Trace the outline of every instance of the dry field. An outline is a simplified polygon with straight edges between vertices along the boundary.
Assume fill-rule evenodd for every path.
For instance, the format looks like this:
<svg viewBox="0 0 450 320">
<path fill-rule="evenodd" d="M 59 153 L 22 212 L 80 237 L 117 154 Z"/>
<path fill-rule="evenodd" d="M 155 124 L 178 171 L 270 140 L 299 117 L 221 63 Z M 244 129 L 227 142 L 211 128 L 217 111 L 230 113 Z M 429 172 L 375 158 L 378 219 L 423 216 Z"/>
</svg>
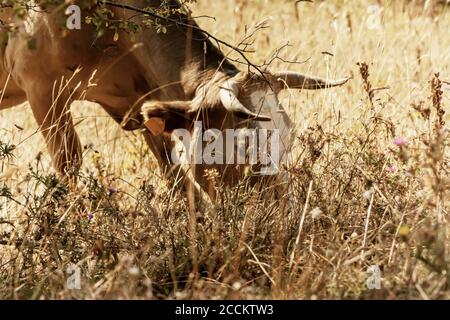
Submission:
<svg viewBox="0 0 450 320">
<path fill-rule="evenodd" d="M 336 78 L 352 75 L 352 80 L 346 86 L 317 92 L 286 92 L 281 101 L 296 124 L 294 162 L 289 169 L 290 189 L 281 200 L 275 201 L 248 187 L 245 181 L 236 188 L 226 189 L 217 184 L 220 196 L 215 204 L 206 204 L 193 216 L 183 195 L 168 186 L 139 133 L 124 132 L 96 105 L 75 102 L 72 108 L 84 149 L 84 159 L 78 186 L 66 186 L 56 179 L 42 138 L 28 106 L 24 105 L 0 112 L 0 299 L 121 299 L 126 298 L 251 299 L 450 299 L 449 157 L 450 55 L 450 6 L 440 5 L 424 7 L 422 1 L 340 1 L 336 0 L 307 2 L 273 0 L 199 1 L 191 6 L 195 16 L 208 15 L 216 18 L 198 18 L 202 27 L 232 43 L 239 43 L 258 23 L 265 22 L 269 27 L 254 34 L 252 61 L 259 63 L 269 62 L 278 49 L 289 43 L 270 64 L 271 70 L 288 69 Z M 81 290 L 67 289 L 67 269 L 72 264 L 80 266 Z M 373 291 L 367 285 L 373 265 L 381 269 L 381 288 Z M 378 22 L 375 3 L 383 8 Z"/>
</svg>

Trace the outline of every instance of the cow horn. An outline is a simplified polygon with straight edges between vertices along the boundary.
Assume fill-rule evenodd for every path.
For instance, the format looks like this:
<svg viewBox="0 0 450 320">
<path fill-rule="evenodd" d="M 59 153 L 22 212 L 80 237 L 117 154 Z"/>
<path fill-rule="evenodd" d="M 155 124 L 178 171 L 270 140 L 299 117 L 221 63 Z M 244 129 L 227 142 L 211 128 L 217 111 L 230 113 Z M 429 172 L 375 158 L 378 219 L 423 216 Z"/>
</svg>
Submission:
<svg viewBox="0 0 450 320">
<path fill-rule="evenodd" d="M 273 75 L 277 81 L 283 82 L 284 88 L 303 89 L 321 89 L 333 87 L 342 85 L 346 83 L 350 78 L 350 77 L 344 79 L 336 80 L 329 80 L 317 77 L 310 76 L 296 72 L 284 71 L 286 72 L 282 72 L 274 73 Z"/>
<path fill-rule="evenodd" d="M 237 98 L 238 92 L 238 87 L 233 81 L 229 80 L 220 88 L 219 96 L 221 101 L 223 105 L 228 111 L 236 114 L 241 117 L 259 121 L 271 121 L 272 119 L 267 116 L 260 115 L 251 111 L 244 106 Z"/>
</svg>

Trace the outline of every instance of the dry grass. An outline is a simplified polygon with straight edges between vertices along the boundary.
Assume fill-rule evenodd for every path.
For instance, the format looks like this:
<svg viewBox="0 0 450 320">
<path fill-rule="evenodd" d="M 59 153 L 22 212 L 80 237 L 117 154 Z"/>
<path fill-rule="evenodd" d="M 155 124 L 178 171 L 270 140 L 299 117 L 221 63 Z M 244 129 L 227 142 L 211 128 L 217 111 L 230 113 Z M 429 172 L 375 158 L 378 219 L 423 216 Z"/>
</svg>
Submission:
<svg viewBox="0 0 450 320">
<path fill-rule="evenodd" d="M 255 39 L 253 60 L 257 62 L 268 60 L 272 51 L 288 41 L 292 45 L 282 52 L 287 60 L 310 60 L 298 65 L 275 60 L 271 69 L 292 69 L 330 77 L 355 76 L 346 87 L 319 92 L 287 92 L 281 101 L 297 124 L 295 163 L 289 170 L 291 189 L 281 201 L 262 199 L 244 183 L 236 188 L 220 190 L 217 204 L 205 206 L 192 223 L 185 197 L 167 188 L 142 138 L 137 134 L 124 132 L 95 105 L 77 103 L 73 108 L 84 149 L 84 163 L 78 187 L 68 187 L 55 180 L 42 139 L 28 107 L 24 106 L 1 112 L 0 125 L 1 156 L 0 197 L 0 297 L 9 299 L 66 298 L 213 298 L 400 299 L 450 299 L 449 238 L 449 195 L 448 152 L 449 134 L 443 122 L 448 120 L 450 85 L 442 81 L 450 81 L 450 8 L 439 6 L 425 14 L 419 1 L 382 1 L 382 30 L 367 28 L 369 1 L 331 1 L 299 2 L 297 18 L 292 1 L 203 1 L 193 7 L 194 15 L 209 14 L 218 20 L 201 19 L 201 26 L 227 40 L 237 42 L 244 36 L 244 26 L 269 18 L 270 28 L 259 31 Z M 66 289 L 67 265 L 77 262 L 82 274 L 81 290 Z M 382 271 L 381 290 L 367 290 L 366 282 L 370 265 L 379 265 Z"/>
</svg>

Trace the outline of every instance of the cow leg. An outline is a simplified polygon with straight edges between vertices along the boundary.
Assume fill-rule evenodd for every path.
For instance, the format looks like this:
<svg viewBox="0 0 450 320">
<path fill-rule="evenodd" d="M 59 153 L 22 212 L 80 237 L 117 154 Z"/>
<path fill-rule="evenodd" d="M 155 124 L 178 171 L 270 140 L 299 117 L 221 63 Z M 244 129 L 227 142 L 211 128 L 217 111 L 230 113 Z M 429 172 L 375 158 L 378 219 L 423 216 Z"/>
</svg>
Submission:
<svg viewBox="0 0 450 320">
<path fill-rule="evenodd" d="M 17 86 L 13 79 L 2 70 L 0 70 L 0 110 L 7 109 L 18 105 L 26 101 L 26 96 L 24 92 Z"/>
<path fill-rule="evenodd" d="M 52 158 L 53 164 L 58 173 L 64 176 L 71 175 L 71 170 L 81 165 L 82 158 L 81 145 L 77 134 L 74 127 L 72 117 L 70 111 L 71 100 L 69 94 L 62 94 L 54 100 L 52 97 L 52 92 L 47 88 L 34 87 L 32 92 L 28 92 L 28 99 L 35 118 L 45 139 L 48 150 Z"/>
<path fill-rule="evenodd" d="M 155 157 L 162 172 L 165 177 L 168 178 L 174 182 L 177 176 L 179 166 L 172 163 L 170 159 L 171 151 L 171 146 L 170 141 L 161 136 L 154 136 L 147 131 L 143 132 L 147 144 Z"/>
<path fill-rule="evenodd" d="M 198 183 L 196 181 L 191 170 L 186 166 L 175 164 L 170 160 L 171 154 L 171 144 L 170 140 L 162 136 L 155 136 L 144 130 L 144 137 L 149 147 L 156 158 L 161 171 L 165 178 L 169 181 L 169 185 L 177 190 L 187 192 L 188 199 L 193 206 L 194 203 L 197 207 L 203 203 L 208 203 L 208 196 Z"/>
</svg>

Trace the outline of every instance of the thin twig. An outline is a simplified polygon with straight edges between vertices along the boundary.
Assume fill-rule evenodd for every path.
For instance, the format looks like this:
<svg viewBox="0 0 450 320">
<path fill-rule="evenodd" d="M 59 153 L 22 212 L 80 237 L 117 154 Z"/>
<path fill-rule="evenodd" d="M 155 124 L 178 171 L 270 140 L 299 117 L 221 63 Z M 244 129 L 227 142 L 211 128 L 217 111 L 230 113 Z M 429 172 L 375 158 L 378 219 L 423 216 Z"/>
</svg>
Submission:
<svg viewBox="0 0 450 320">
<path fill-rule="evenodd" d="M 309 201 L 310 195 L 312 188 L 313 181 L 311 180 L 309 185 L 306 199 L 305 204 L 303 210 L 298 232 L 292 252 L 290 257 L 289 268 L 292 266 L 297 248 L 299 244 L 304 221 L 306 214 Z"/>
<path fill-rule="evenodd" d="M 182 21 L 167 17 L 162 16 L 153 12 L 125 4 L 116 3 L 109 1 L 98 1 L 98 5 L 102 3 L 106 5 L 119 8 L 137 12 L 160 20 L 173 23 L 179 26 L 181 26 L 195 29 L 200 31 L 208 37 L 212 39 L 218 43 L 218 46 L 223 45 L 231 49 L 239 54 L 246 62 L 250 66 L 257 70 L 260 74 L 264 76 L 264 72 L 260 68 L 259 66 L 251 62 L 249 58 L 245 54 L 243 50 L 215 36 L 209 32 L 203 29 L 198 26 L 187 23 Z"/>
<path fill-rule="evenodd" d="M 366 243 L 368 229 L 370 216 L 371 214 L 372 207 L 374 198 L 374 192 L 372 192 L 372 193 L 369 205 L 367 212 L 367 216 L 366 217 L 364 233 L 363 242 L 363 247 L 365 247 Z"/>
</svg>

